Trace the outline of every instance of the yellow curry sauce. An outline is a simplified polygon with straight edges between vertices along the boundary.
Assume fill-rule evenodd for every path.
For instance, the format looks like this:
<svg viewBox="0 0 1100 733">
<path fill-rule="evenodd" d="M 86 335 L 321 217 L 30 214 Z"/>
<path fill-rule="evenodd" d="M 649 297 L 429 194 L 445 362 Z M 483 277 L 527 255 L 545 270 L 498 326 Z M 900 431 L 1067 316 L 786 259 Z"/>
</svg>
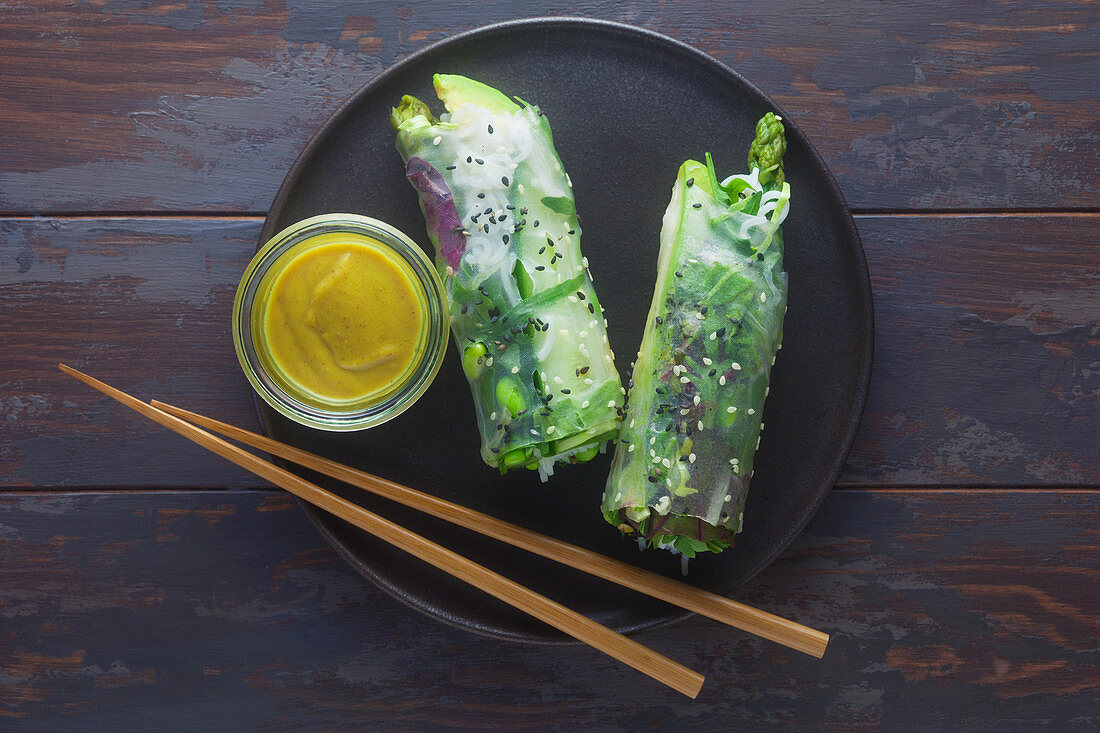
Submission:
<svg viewBox="0 0 1100 733">
<path fill-rule="evenodd" d="M 416 363 L 424 346 L 425 310 L 412 270 L 371 238 L 347 233 L 328 233 L 309 238 L 295 247 L 285 264 L 269 271 L 261 290 L 266 291 L 265 306 L 257 312 L 266 349 L 276 368 L 270 372 L 282 375 L 292 389 L 326 403 L 359 403 L 386 396 L 399 386 Z"/>
</svg>

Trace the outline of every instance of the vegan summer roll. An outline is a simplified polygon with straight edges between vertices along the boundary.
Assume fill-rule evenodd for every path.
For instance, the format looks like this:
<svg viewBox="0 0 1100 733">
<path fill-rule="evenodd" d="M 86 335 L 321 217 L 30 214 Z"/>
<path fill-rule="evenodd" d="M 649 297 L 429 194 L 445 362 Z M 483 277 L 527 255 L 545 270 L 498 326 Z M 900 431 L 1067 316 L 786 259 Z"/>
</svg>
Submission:
<svg viewBox="0 0 1100 733">
<path fill-rule="evenodd" d="M 790 188 L 784 181 L 782 159 L 786 146 L 781 118 L 769 113 L 758 122 L 748 158 L 749 172 L 719 182 L 709 152 L 705 164 L 690 159 L 681 165 L 662 224 L 657 280 L 638 358 L 635 364 L 624 423 L 603 500 L 603 512 L 607 521 L 649 546 L 674 550 L 689 558 L 702 551 L 718 552 L 731 545 L 742 526 L 743 512 L 763 424 L 762 415 L 772 365 L 780 346 L 787 295 L 781 225 L 788 212 Z"/>
<path fill-rule="evenodd" d="M 606 324 L 580 244 L 580 229 L 569 179 L 554 148 L 549 123 L 538 107 L 513 101 L 498 90 L 462 76 L 435 75 L 434 86 L 447 111 L 437 119 L 425 102 L 406 95 L 392 112 L 397 148 L 406 164 L 406 176 L 417 191 L 449 299 L 451 328 L 473 394 L 484 462 L 505 472 L 520 466 L 539 470 L 544 480 L 556 463 L 589 461 L 618 432 L 625 396 L 606 334 Z"/>
</svg>

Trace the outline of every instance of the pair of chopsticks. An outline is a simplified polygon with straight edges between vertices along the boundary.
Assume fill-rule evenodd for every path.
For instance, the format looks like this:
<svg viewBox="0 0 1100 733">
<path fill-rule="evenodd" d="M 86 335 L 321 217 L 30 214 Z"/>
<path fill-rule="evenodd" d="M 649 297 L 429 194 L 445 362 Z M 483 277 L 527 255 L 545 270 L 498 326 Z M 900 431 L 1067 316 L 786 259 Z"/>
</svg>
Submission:
<svg viewBox="0 0 1100 733">
<path fill-rule="evenodd" d="M 61 363 L 61 371 L 308 502 L 400 548 L 695 699 L 701 688 L 703 676 L 592 620 L 427 539 L 319 487 L 202 429 L 206 428 L 328 476 L 494 538 L 819 658 L 828 644 L 828 635 L 797 623 L 515 525 L 198 414 L 154 400 L 151 405 Z"/>
</svg>

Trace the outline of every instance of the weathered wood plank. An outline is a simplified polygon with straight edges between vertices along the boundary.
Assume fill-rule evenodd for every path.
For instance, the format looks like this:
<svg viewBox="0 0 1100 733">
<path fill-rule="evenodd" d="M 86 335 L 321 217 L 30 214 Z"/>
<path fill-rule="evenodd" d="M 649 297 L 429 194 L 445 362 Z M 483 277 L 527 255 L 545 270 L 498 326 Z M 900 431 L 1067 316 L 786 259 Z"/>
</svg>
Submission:
<svg viewBox="0 0 1100 733">
<path fill-rule="evenodd" d="M 8 2 L 0 22 L 0 211 L 24 212 L 184 210 L 264 211 L 288 167 L 312 132 L 346 97 L 384 67 L 429 43 L 486 23 L 547 13 L 623 21 L 672 35 L 733 66 L 783 105 L 821 150 L 853 206 L 864 209 L 1097 207 L 1100 181 L 1097 87 L 1100 17 L 1089 3 L 946 4 L 930 16 L 924 3 L 895 2 L 869 9 L 861 2 L 810 3 L 782 0 L 739 10 L 700 0 L 678 3 L 589 0 L 561 6 L 530 2 L 371 3 L 326 7 L 295 3 L 140 2 L 105 5 L 54 2 Z"/>
<path fill-rule="evenodd" d="M 876 361 L 866 419 L 841 480 L 845 484 L 1097 484 L 1100 476 L 1095 436 L 1100 433 L 1100 261 L 1096 256 L 1099 217 L 1091 216 L 859 217 L 876 297 Z M 164 398 L 246 427 L 257 425 L 250 391 L 233 354 L 229 323 L 235 285 L 253 250 L 260 223 L 243 219 L 157 219 L 0 220 L 0 484 L 10 487 L 185 486 L 255 486 L 256 480 L 126 411 L 57 372 L 55 363 L 65 360 L 140 396 Z"/>
<path fill-rule="evenodd" d="M 578 647 L 535 647 L 480 638 L 413 613 L 360 580 L 319 538 L 287 495 L 261 491 L 1 495 L 0 513 L 0 726 L 7 730 L 350 730 L 386 725 L 399 730 L 525 729 L 612 730 L 818 729 L 839 730 L 972 728 L 982 730 L 1095 729 L 1100 662 L 1096 650 L 1100 491 L 895 492 L 837 490 L 793 547 L 739 597 L 743 600 L 833 633 L 825 658 L 818 661 L 699 618 L 639 636 L 641 641 L 707 674 L 704 692 L 693 703 L 591 650 Z"/>
</svg>

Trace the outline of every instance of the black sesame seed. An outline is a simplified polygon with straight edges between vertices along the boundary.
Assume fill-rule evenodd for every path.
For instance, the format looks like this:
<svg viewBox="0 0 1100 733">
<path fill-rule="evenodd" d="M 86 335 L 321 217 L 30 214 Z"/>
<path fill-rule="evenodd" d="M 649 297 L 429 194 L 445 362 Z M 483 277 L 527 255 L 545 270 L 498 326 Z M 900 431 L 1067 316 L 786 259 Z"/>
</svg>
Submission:
<svg viewBox="0 0 1100 733">
<path fill-rule="evenodd" d="M 539 220 L 534 220 L 533 225 L 534 228 L 537 228 L 539 225 Z"/>
<path fill-rule="evenodd" d="M 585 294 L 581 291 L 577 291 L 577 295 L 581 300 L 585 300 L 586 298 Z"/>
<path fill-rule="evenodd" d="M 514 211 L 516 207 L 512 204 L 506 204 L 505 208 L 510 211 Z"/>
<path fill-rule="evenodd" d="M 537 271 L 543 271 L 545 270 L 545 266 L 539 265 L 534 268 Z"/>
<path fill-rule="evenodd" d="M 726 328 L 724 327 L 720 327 L 716 332 L 716 338 L 723 338 L 726 332 Z"/>
<path fill-rule="evenodd" d="M 712 369 L 708 372 L 708 376 L 713 377 L 716 375 L 717 371 L 716 369 Z"/>
<path fill-rule="evenodd" d="M 552 248 L 554 245 L 554 243 L 551 237 L 547 237 L 547 245 Z"/>
<path fill-rule="evenodd" d="M 702 206 L 702 204 L 698 202 L 691 205 L 696 209 L 700 209 Z"/>
<path fill-rule="evenodd" d="M 567 231 L 569 235 L 573 235 L 576 233 L 574 228 Z"/>
<path fill-rule="evenodd" d="M 648 478 L 649 481 L 655 483 L 659 480 L 658 479 L 657 477 L 653 475 L 649 475 Z"/>
<path fill-rule="evenodd" d="M 510 187 L 510 183 L 509 180 L 507 176 L 502 176 L 501 179 L 502 184 L 506 187 Z"/>
<path fill-rule="evenodd" d="M 508 234 L 504 234 L 503 236 L 502 234 L 502 240 L 504 244 L 508 244 L 509 242 L 509 236 Z"/>
<path fill-rule="evenodd" d="M 485 197 L 485 193 L 483 192 L 481 192 L 477 194 L 477 198 L 480 199 L 484 199 Z"/>
<path fill-rule="evenodd" d="M 471 163 L 473 159 L 472 158 L 471 156 L 468 156 L 466 160 L 467 163 Z"/>
<path fill-rule="evenodd" d="M 762 261 L 764 260 L 764 255 L 761 253 L 756 254 L 757 260 Z"/>
<path fill-rule="evenodd" d="M 707 306 L 702 306 L 699 311 L 702 315 L 706 315 L 708 308 Z"/>
<path fill-rule="evenodd" d="M 468 307 L 469 309 L 468 303 L 467 305 L 463 305 L 461 309 L 461 314 L 465 315 L 466 314 L 468 313 Z"/>
<path fill-rule="evenodd" d="M 492 207 L 488 207 L 481 213 L 484 214 L 491 214 L 493 211 Z"/>
<path fill-rule="evenodd" d="M 544 245 L 538 252 L 538 254 L 541 255 L 545 252 L 546 248 Z"/>
<path fill-rule="evenodd" d="M 683 276 L 682 272 L 678 271 L 677 271 L 674 273 L 676 277 L 680 278 L 684 277 Z"/>
<path fill-rule="evenodd" d="M 691 187 L 694 183 L 694 177 L 687 179 L 685 183 L 687 187 Z"/>
<path fill-rule="evenodd" d="M 479 165 L 484 165 L 484 160 L 479 158 L 478 158 L 474 161 Z"/>
<path fill-rule="evenodd" d="M 560 390 L 562 394 L 567 394 L 565 395 L 571 394 L 571 390 L 568 389 L 568 388 L 564 388 Z"/>
<path fill-rule="evenodd" d="M 458 167 L 455 165 L 451 165 L 446 167 L 446 170 L 454 170 Z"/>
<path fill-rule="evenodd" d="M 489 123 L 487 127 L 488 133 L 489 134 L 493 134 L 494 131 L 492 125 L 490 124 Z"/>
<path fill-rule="evenodd" d="M 579 369 L 579 374 L 582 375 L 586 374 L 589 370 L 589 366 L 584 366 Z"/>
<path fill-rule="evenodd" d="M 592 303 L 589 303 L 588 305 L 588 309 L 590 312 L 590 313 L 594 314 L 594 307 Z"/>
</svg>

